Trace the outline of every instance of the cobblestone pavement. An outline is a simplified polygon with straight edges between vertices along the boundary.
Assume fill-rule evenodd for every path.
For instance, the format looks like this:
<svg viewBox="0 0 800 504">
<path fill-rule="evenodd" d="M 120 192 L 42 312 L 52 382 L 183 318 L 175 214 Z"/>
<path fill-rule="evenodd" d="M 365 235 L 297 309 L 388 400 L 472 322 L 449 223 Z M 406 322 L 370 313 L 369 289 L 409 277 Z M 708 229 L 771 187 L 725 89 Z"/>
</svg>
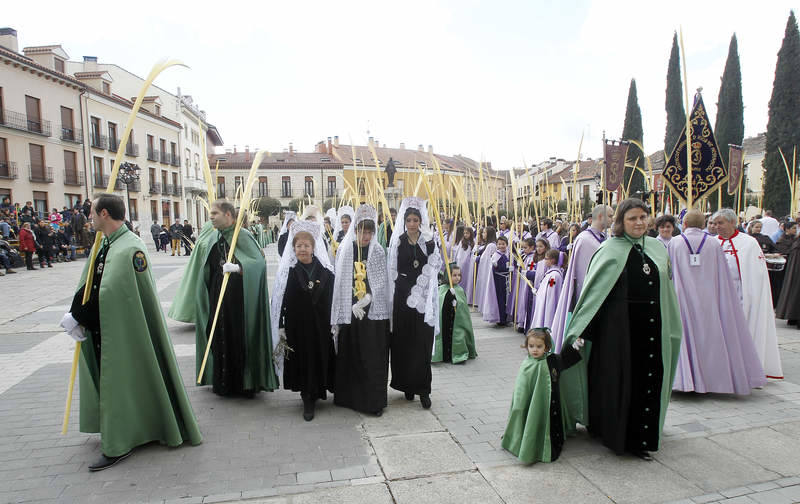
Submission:
<svg viewBox="0 0 800 504">
<path fill-rule="evenodd" d="M 434 365 L 431 411 L 390 389 L 389 406 L 381 418 L 362 415 L 323 401 L 313 422 L 303 422 L 300 395 L 283 391 L 261 394 L 254 400 L 218 398 L 207 388 L 194 387 L 194 326 L 168 321 L 186 387 L 205 439 L 201 446 L 170 449 L 156 445 L 142 447 L 120 465 L 99 473 L 89 473 L 86 466 L 99 456 L 99 437 L 77 432 L 77 396 L 73 404 L 74 417 L 66 437 L 60 431 L 73 343 L 56 326 L 69 304 L 83 264 L 80 260 L 44 271 L 26 272 L 0 278 L 6 300 L 0 311 L 0 502 L 175 502 L 184 504 L 243 500 L 261 503 L 349 502 L 386 503 L 668 502 L 800 503 L 800 332 L 777 321 L 786 380 L 772 381 L 747 397 L 716 395 L 674 394 L 667 416 L 664 442 L 653 463 L 614 455 L 582 432 L 568 440 L 557 463 L 526 466 L 499 448 L 514 381 L 523 353 L 520 334 L 486 325 L 473 315 L 479 358 L 461 365 Z M 151 262 L 165 312 L 175 292 L 187 258 L 153 254 Z M 273 273 L 278 259 L 273 246 L 268 247 L 268 268 Z"/>
</svg>

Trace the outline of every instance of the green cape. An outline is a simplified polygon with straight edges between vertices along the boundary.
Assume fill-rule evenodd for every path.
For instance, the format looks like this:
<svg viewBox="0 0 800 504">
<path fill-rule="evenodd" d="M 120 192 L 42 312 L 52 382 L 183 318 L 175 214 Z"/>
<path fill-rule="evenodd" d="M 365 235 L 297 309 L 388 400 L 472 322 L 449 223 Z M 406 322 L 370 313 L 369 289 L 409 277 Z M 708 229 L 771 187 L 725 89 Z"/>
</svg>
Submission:
<svg viewBox="0 0 800 504">
<path fill-rule="evenodd" d="M 549 368 L 546 356 L 538 359 L 529 356 L 521 364 L 516 381 L 507 426 L 502 439 L 502 447 L 516 456 L 525 463 L 532 463 L 538 461 L 551 462 L 550 415 L 550 407 L 551 385 Z"/>
<path fill-rule="evenodd" d="M 377 239 L 380 245 L 385 249 L 388 247 L 387 238 L 386 220 L 380 224 L 377 234 Z"/>
<path fill-rule="evenodd" d="M 99 371 L 90 330 L 85 332 L 87 339 L 81 346 L 80 371 L 80 431 L 90 433 L 100 432 L 102 453 L 110 457 L 123 455 L 135 447 L 153 441 L 175 447 L 187 441 L 196 446 L 203 440 L 184 387 L 149 265 L 149 257 L 143 242 L 124 225 L 106 238 L 110 242 L 99 289 L 99 314 L 102 340 L 101 363 Z M 145 269 L 138 273 L 134 266 L 134 254 L 140 262 L 144 258 Z M 89 262 L 87 260 L 79 286 L 85 285 Z"/>
<path fill-rule="evenodd" d="M 462 287 L 458 285 L 454 285 L 457 303 L 453 330 L 451 355 L 453 364 L 459 363 L 477 357 L 472 324 L 465 293 Z M 440 333 L 435 336 L 434 351 L 432 358 L 432 362 L 443 362 L 443 356 L 442 337 Z M 443 327 L 441 319 L 443 311 L 443 304 L 449 288 L 449 284 L 441 284 L 439 288 L 440 327 Z"/>
<path fill-rule="evenodd" d="M 614 237 L 605 241 L 592 257 L 582 291 L 565 331 L 564 345 L 570 345 L 581 336 L 605 301 L 623 270 L 633 244 L 624 237 Z M 670 398 L 681 343 L 682 327 L 679 308 L 672 280 L 671 264 L 666 250 L 657 239 L 645 236 L 644 250 L 647 256 L 655 262 L 659 273 L 662 351 L 662 362 L 664 373 L 662 385 L 659 430 L 661 432 Z M 575 432 L 575 420 L 585 425 L 588 420 L 588 393 L 586 368 L 591 352 L 591 341 L 586 341 L 582 351 L 582 360 L 562 373 L 561 389 L 563 398 L 562 411 L 568 432 Z M 647 335 L 632 333 L 632 337 Z"/>
<path fill-rule="evenodd" d="M 266 264 L 262 249 L 249 231 L 243 228 L 240 233 L 234 255 L 243 270 L 243 276 L 246 352 L 247 359 L 244 371 L 244 389 L 257 390 L 272 391 L 278 387 L 272 360 L 272 346 Z M 199 373 L 208 340 L 206 336 L 210 310 L 217 308 L 209 306 L 208 285 L 210 278 L 210 271 L 206 263 L 211 250 L 221 233 L 206 223 L 200 233 L 169 313 L 172 319 L 195 324 L 196 334 L 196 372 Z M 201 385 L 211 385 L 213 376 L 213 356 L 210 351 Z M 222 232 L 229 244 L 235 227 L 231 226 Z"/>
</svg>

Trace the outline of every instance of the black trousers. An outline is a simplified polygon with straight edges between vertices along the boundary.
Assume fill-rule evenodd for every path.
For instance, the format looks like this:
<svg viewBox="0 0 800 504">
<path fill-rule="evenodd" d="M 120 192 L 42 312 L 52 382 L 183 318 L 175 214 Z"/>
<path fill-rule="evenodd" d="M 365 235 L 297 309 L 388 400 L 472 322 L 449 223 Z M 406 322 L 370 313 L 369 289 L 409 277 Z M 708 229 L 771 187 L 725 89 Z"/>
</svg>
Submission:
<svg viewBox="0 0 800 504">
<path fill-rule="evenodd" d="M 26 268 L 29 270 L 35 269 L 33 267 L 33 252 L 29 251 L 24 252 L 24 253 Z"/>
</svg>

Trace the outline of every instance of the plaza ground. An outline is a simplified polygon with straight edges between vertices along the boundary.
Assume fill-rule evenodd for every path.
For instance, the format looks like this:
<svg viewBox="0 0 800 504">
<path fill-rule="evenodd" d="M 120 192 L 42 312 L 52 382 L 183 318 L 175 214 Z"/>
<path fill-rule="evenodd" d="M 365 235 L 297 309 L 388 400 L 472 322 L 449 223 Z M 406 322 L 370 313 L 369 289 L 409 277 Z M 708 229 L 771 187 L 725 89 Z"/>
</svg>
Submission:
<svg viewBox="0 0 800 504">
<path fill-rule="evenodd" d="M 800 331 L 777 321 L 785 380 L 772 382 L 748 396 L 673 394 L 665 425 L 663 445 L 652 463 L 615 455 L 583 432 L 567 441 L 560 459 L 552 464 L 523 465 L 500 448 L 516 372 L 524 355 L 521 336 L 508 329 L 496 329 L 473 315 L 479 358 L 461 365 L 436 364 L 433 369 L 432 409 L 426 410 L 390 389 L 388 407 L 380 419 L 334 406 L 331 399 L 320 404 L 314 422 L 303 422 L 300 394 L 282 391 L 260 394 L 253 400 L 221 398 L 194 384 L 194 326 L 167 320 L 181 370 L 205 443 L 172 449 L 152 444 L 136 450 L 131 458 L 105 471 L 90 474 L 86 467 L 99 456 L 99 436 L 78 433 L 77 386 L 68 435 L 60 435 L 73 343 L 56 325 L 69 306 L 83 264 L 83 260 L 45 270 L 0 277 L 3 299 L 0 318 L 0 502 L 114 503 L 118 502 L 195 503 L 213 502 L 296 503 L 358 502 L 363 503 L 629 503 L 670 502 L 785 503 L 800 502 Z M 152 253 L 151 264 L 165 313 L 178 286 L 187 258 Z M 267 247 L 269 273 L 276 271 L 277 254 L 274 245 Z"/>
</svg>

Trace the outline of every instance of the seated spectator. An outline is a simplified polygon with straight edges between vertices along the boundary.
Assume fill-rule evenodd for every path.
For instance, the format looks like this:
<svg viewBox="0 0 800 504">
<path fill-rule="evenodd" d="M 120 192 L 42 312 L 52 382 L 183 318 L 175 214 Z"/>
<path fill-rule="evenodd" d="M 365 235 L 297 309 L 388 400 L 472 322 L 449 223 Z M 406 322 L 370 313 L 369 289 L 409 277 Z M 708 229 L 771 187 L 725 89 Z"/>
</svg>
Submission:
<svg viewBox="0 0 800 504">
<path fill-rule="evenodd" d="M 6 274 L 10 274 L 17 273 L 12 269 L 13 263 L 12 257 L 14 256 L 14 253 L 8 242 L 4 240 L 0 240 L 0 264 L 6 271 L 4 272 L 0 271 L 0 276 L 4 276 Z"/>
<path fill-rule="evenodd" d="M 50 213 L 48 218 L 51 225 L 55 227 L 59 227 L 62 221 L 62 216 L 60 212 L 59 212 L 57 208 L 53 208 L 51 213 Z"/>
<path fill-rule="evenodd" d="M 0 236 L 5 240 L 9 239 L 12 229 L 9 223 L 7 218 L 3 218 L 0 222 Z"/>
<path fill-rule="evenodd" d="M 65 231 L 70 226 L 66 225 L 67 226 L 61 226 L 56 234 L 56 239 L 59 262 L 64 261 L 69 262 L 75 260 L 76 248 L 73 244 L 72 241 Z"/>
</svg>

